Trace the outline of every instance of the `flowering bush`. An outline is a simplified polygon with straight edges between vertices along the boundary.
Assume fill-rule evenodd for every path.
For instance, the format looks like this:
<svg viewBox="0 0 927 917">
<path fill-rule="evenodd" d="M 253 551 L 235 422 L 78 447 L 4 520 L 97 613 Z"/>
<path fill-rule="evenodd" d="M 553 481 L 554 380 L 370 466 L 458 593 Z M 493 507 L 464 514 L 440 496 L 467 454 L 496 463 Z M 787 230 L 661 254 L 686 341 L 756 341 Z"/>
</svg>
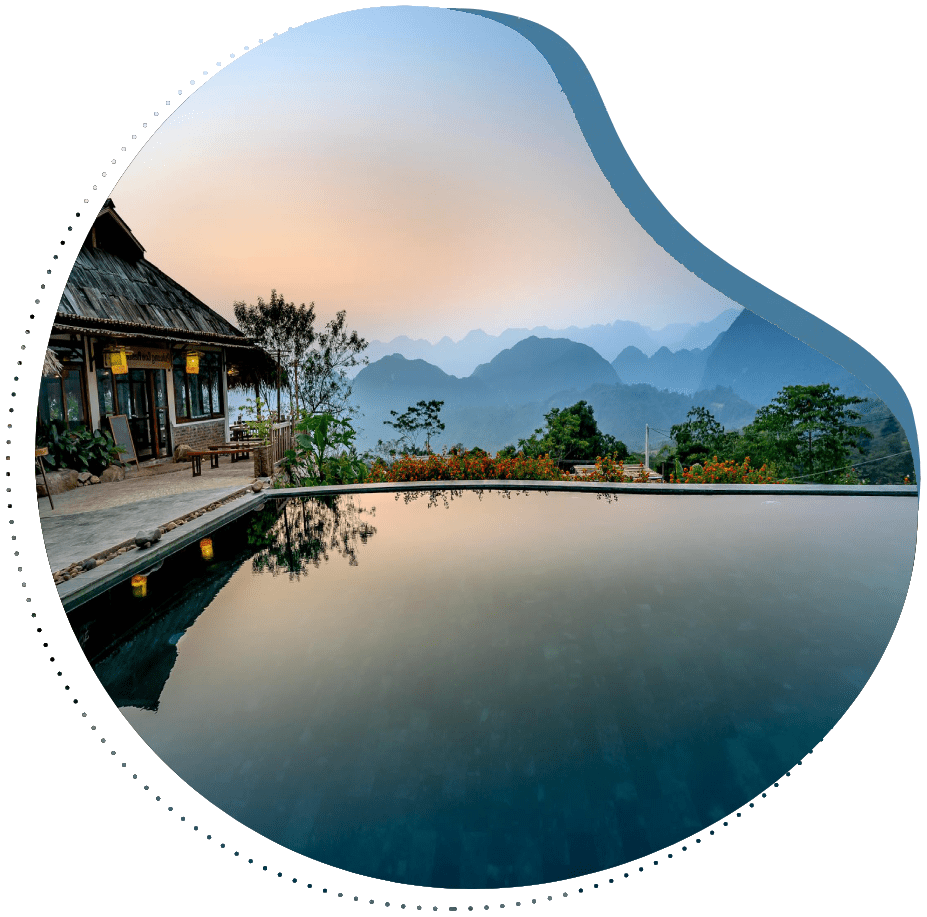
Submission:
<svg viewBox="0 0 927 917">
<path fill-rule="evenodd" d="M 556 462 L 546 455 L 542 456 L 508 455 L 500 452 L 494 457 L 479 449 L 467 451 L 457 449 L 451 453 L 431 454 L 424 456 L 405 455 L 388 464 L 381 459 L 375 460 L 366 481 L 373 483 L 389 483 L 414 481 L 469 480 L 569 480 L 570 476 L 560 471 Z"/>
<path fill-rule="evenodd" d="M 594 482 L 610 482 L 619 483 L 632 481 L 631 476 L 626 474 L 623 461 L 616 461 L 615 454 L 609 456 L 597 457 L 595 463 L 595 469 L 583 472 L 577 476 L 579 480 Z"/>
<path fill-rule="evenodd" d="M 674 474 L 670 475 L 670 483 L 737 483 L 762 484 L 783 483 L 776 476 L 773 469 L 768 469 L 765 464 L 758 469 L 751 468 L 749 455 L 741 465 L 732 460 L 721 461 L 715 456 L 713 461 L 683 469 L 681 478 Z"/>
<path fill-rule="evenodd" d="M 869 483 L 867 479 L 861 477 L 855 468 L 851 468 L 840 475 L 836 482 L 837 483 L 847 485 L 865 485 Z"/>
</svg>

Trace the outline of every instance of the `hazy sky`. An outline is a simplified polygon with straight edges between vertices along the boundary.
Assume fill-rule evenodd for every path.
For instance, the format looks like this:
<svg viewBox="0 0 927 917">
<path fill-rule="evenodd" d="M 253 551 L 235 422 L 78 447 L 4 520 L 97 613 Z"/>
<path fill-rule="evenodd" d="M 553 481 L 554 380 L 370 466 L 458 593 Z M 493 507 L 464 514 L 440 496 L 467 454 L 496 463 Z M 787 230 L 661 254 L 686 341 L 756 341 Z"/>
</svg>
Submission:
<svg viewBox="0 0 927 917">
<path fill-rule="evenodd" d="M 477 327 L 496 334 L 508 327 L 585 325 L 623 318 L 660 328 L 669 322 L 708 320 L 733 304 L 666 255 L 639 227 L 602 177 L 546 60 L 521 35 L 479 16 L 426 8 L 392 7 L 346 13 L 290 30 L 232 62 L 189 97 L 153 136 L 113 191 L 114 203 L 144 246 L 147 258 L 229 319 L 233 301 L 268 297 L 272 288 L 297 303 L 314 301 L 320 319 L 346 309 L 350 326 L 369 338 L 461 336 Z"/>
</svg>

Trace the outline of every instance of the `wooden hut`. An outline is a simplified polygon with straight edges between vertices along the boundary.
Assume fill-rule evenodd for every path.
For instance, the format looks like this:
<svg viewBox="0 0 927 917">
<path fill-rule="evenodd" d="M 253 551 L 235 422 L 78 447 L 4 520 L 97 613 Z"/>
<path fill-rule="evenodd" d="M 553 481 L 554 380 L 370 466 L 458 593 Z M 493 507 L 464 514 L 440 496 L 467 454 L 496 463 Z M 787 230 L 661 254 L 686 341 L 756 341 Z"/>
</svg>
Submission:
<svg viewBox="0 0 927 917">
<path fill-rule="evenodd" d="M 57 375 L 43 376 L 38 409 L 39 428 L 58 420 L 70 427 L 81 426 L 109 430 L 108 416 L 126 415 L 139 460 L 167 457 L 180 444 L 201 448 L 228 440 L 228 379 L 236 364 L 251 366 L 263 354 L 241 331 L 146 259 L 144 249 L 108 198 L 85 239 L 58 306 L 48 347 L 62 366 Z"/>
</svg>

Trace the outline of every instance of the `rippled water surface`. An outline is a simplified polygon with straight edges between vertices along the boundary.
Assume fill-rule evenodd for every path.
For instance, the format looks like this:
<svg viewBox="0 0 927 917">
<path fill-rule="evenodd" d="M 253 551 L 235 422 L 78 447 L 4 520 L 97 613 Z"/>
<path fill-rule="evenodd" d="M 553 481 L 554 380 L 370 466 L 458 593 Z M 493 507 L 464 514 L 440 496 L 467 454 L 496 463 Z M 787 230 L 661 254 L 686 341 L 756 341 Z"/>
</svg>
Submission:
<svg viewBox="0 0 927 917">
<path fill-rule="evenodd" d="M 900 615 L 913 563 L 917 500 L 905 498 L 623 495 L 606 501 L 589 494 L 485 492 L 404 499 L 390 494 L 277 504 L 213 536 L 212 561 L 195 546 L 149 577 L 147 598 L 133 599 L 127 586 L 72 613 L 74 627 L 103 684 L 142 738 L 193 788 L 251 828 L 294 850 L 346 870 L 406 883 L 450 887 L 501 887 L 552 881 L 611 867 L 674 843 L 739 807 L 773 783 L 819 742 L 856 697 L 877 663 Z"/>
</svg>

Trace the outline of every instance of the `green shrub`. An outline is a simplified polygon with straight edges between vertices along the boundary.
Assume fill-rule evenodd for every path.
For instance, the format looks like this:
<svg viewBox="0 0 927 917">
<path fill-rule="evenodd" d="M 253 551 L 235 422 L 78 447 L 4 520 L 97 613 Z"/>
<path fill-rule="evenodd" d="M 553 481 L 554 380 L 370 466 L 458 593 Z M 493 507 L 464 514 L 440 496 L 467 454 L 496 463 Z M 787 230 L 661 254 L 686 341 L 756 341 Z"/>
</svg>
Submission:
<svg viewBox="0 0 927 917">
<path fill-rule="evenodd" d="M 68 468 L 97 475 L 111 464 L 123 465 L 120 459 L 120 450 L 116 447 L 110 434 L 102 431 L 92 431 L 83 427 L 72 430 L 67 429 L 61 421 L 54 421 L 48 429 L 46 445 L 49 451 L 43 462 L 49 466 L 58 470 Z"/>
</svg>

